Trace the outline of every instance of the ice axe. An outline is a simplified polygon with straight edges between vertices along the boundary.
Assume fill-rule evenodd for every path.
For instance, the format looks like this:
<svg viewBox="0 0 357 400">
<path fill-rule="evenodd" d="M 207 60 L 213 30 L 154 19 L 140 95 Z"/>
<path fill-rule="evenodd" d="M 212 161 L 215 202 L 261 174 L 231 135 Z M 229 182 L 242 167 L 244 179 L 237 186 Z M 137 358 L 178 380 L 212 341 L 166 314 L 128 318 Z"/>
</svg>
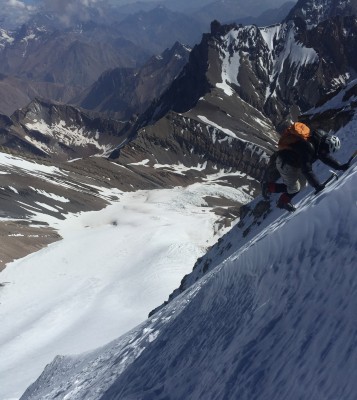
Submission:
<svg viewBox="0 0 357 400">
<path fill-rule="evenodd" d="M 338 176 L 336 172 L 330 170 L 331 174 L 322 184 L 321 186 L 325 187 L 334 179 L 338 180 Z M 319 191 L 315 191 L 315 195 L 319 193 Z"/>
<path fill-rule="evenodd" d="M 357 155 L 357 149 L 352 155 L 348 161 L 347 164 L 350 164 L 352 161 Z"/>
<path fill-rule="evenodd" d="M 323 181 L 323 185 L 326 186 L 334 179 L 336 179 L 337 181 L 338 177 L 338 176 L 336 172 L 330 170 L 331 174 L 330 177 L 328 177 L 325 181 L 324 183 Z"/>
</svg>

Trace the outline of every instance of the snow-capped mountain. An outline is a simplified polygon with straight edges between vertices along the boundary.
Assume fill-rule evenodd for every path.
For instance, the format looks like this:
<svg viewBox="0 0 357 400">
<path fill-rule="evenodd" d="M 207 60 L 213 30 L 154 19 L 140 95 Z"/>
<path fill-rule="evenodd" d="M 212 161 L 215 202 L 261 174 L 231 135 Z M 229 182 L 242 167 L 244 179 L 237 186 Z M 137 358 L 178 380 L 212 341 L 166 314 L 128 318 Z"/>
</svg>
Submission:
<svg viewBox="0 0 357 400">
<path fill-rule="evenodd" d="M 168 111 L 184 112 L 195 107 L 203 107 L 205 102 L 211 107 L 217 108 L 212 100 L 222 97 L 238 104 L 243 102 L 259 111 L 276 126 L 285 118 L 302 112 L 315 105 L 320 98 L 341 86 L 355 75 L 356 59 L 354 54 L 356 22 L 356 17 L 336 18 L 324 22 L 312 29 L 289 22 L 265 28 L 260 28 L 253 26 L 244 27 L 233 25 L 222 26 L 213 22 L 210 35 L 205 35 L 201 43 L 192 50 L 190 62 L 168 92 L 157 102 L 147 115 L 143 115 L 144 121 L 156 120 L 164 115 Z M 241 125 L 236 127 L 236 131 L 249 129 Z"/>
<path fill-rule="evenodd" d="M 4 117 L 0 125 L 1 131 L 1 145 L 20 153 L 46 157 L 56 160 L 66 160 L 94 155 L 104 157 L 116 147 L 128 139 L 124 132 L 126 124 L 116 120 L 105 119 L 98 115 L 82 111 L 77 108 L 57 103 L 51 103 L 36 98 L 28 106 L 16 112 L 9 118 Z"/>
<path fill-rule="evenodd" d="M 354 400 L 357 388 L 353 373 L 356 356 L 354 311 L 356 307 L 356 293 L 357 278 L 355 264 L 357 245 L 355 233 L 356 209 L 357 167 L 354 165 L 330 186 L 316 196 L 309 190 L 303 191 L 297 201 L 299 208 L 293 215 L 275 209 L 265 216 L 261 224 L 244 235 L 237 225 L 211 250 L 212 265 L 203 276 L 196 275 L 184 292 L 142 324 L 105 346 L 81 355 L 59 356 L 46 367 L 42 375 L 22 396 L 22 400 L 69 398 L 73 400 L 92 399 L 110 400 L 140 398 L 169 399 L 220 399 L 227 398 L 258 399 L 298 399 L 305 398 Z M 357 148 L 356 117 L 355 112 L 353 118 L 337 132 L 343 144 L 339 159 L 347 159 L 352 149 Z M 323 112 L 338 113 L 343 109 L 347 94 L 353 90 L 352 85 L 316 111 L 316 118 Z M 322 178 L 328 169 L 320 165 L 317 169 Z"/>
<path fill-rule="evenodd" d="M 195 20 L 186 15 L 171 11 L 163 7 L 157 7 L 150 11 L 137 13 L 119 18 L 114 10 L 106 9 L 101 13 L 88 7 L 88 15 L 69 16 L 58 11 L 37 13 L 25 24 L 10 34 L 4 30 L 0 30 L 0 73 L 17 80 L 16 91 L 11 102 L 0 99 L 0 113 L 9 115 L 17 109 L 25 105 L 24 98 L 42 97 L 50 100 L 67 102 L 88 88 L 107 70 L 119 68 L 136 68 L 142 65 L 150 58 L 172 47 L 176 41 L 190 45 L 199 41 L 202 31 Z M 71 9 L 71 14 L 80 2 L 76 2 L 72 7 L 65 5 L 65 9 Z M 6 91 L 5 85 L 0 84 L 0 91 Z M 64 22 L 68 16 L 70 21 Z"/>
</svg>

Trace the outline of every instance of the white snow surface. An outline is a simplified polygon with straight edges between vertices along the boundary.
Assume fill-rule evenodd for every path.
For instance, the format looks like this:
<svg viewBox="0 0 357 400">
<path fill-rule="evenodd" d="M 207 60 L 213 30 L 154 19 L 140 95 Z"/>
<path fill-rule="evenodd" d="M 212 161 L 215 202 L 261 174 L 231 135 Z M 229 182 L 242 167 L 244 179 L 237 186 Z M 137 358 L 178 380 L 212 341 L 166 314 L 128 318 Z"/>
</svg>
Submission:
<svg viewBox="0 0 357 400">
<path fill-rule="evenodd" d="M 39 379 L 23 396 L 23 400 L 69 399 L 73 400 L 158 399 L 182 400 L 217 399 L 308 399 L 321 400 L 332 399 L 355 400 L 357 382 L 354 376 L 357 356 L 356 340 L 357 278 L 356 262 L 357 246 L 356 224 L 357 220 L 357 166 L 356 164 L 316 197 L 307 191 L 298 202 L 298 210 L 291 214 L 275 209 L 253 235 L 244 240 L 234 227 L 227 235 L 233 248 L 226 259 L 155 315 L 131 331 L 103 347 L 83 355 L 58 357 L 45 370 Z M 356 131 L 357 121 L 354 120 L 339 133 L 345 146 L 340 157 L 345 157 L 357 143 Z M 115 292 L 111 311 L 120 312 L 120 303 Z M 72 265 L 81 265 L 79 257 L 69 253 L 68 258 Z M 67 309 L 67 318 L 76 312 L 65 302 L 60 305 Z M 82 282 L 96 289 L 100 280 L 97 273 L 95 282 Z M 75 298 L 84 290 L 77 282 L 76 292 L 70 295 Z M 106 308 L 98 304 L 94 312 L 106 314 Z M 47 302 L 56 298 L 57 293 L 48 293 Z M 109 260 L 101 258 L 104 267 Z M 38 262 L 38 254 L 32 257 Z"/>
<path fill-rule="evenodd" d="M 317 63 L 319 59 L 318 55 L 314 49 L 306 47 L 295 39 L 295 27 L 284 24 L 283 25 L 264 28 L 260 28 L 260 31 L 270 51 L 272 66 L 270 74 L 270 82 L 272 82 L 279 77 L 287 61 L 290 66 L 291 84 L 295 85 L 299 78 L 302 70 L 307 64 Z M 273 41 L 278 40 L 285 37 L 286 36 L 283 49 L 277 54 L 273 56 L 274 52 L 272 52 Z M 268 86 L 266 94 L 266 99 L 270 96 L 275 96 L 275 92 L 271 93 Z M 276 83 L 279 87 L 279 82 Z"/>
<path fill-rule="evenodd" d="M 279 39 L 280 32 L 282 28 L 282 27 L 281 23 L 277 25 L 267 27 L 263 27 L 259 28 L 260 32 L 270 51 L 271 52 L 273 52 L 274 48 L 274 41 L 278 39 Z"/>
<path fill-rule="evenodd" d="M 224 91 L 226 95 L 231 96 L 234 94 L 234 91 L 230 85 L 232 83 L 240 87 L 238 80 L 238 76 L 240 64 L 240 55 L 239 51 L 236 51 L 231 54 L 228 50 L 221 49 L 222 51 L 221 57 L 222 65 L 222 76 L 221 74 L 222 81 L 221 83 L 217 83 L 216 86 Z M 239 30 L 231 30 L 224 38 L 224 44 L 226 49 L 227 49 L 234 45 L 238 41 Z"/>
<path fill-rule="evenodd" d="M 266 27 L 247 26 L 242 28 L 233 29 L 222 38 L 222 45 L 220 49 L 220 58 L 222 63 L 221 82 L 216 82 L 216 87 L 222 90 L 227 96 L 231 96 L 235 94 L 234 86 L 240 86 L 238 79 L 240 67 L 242 62 L 241 58 L 252 45 L 252 42 L 256 42 L 260 34 L 266 44 L 268 62 L 260 58 L 260 66 L 267 74 L 271 83 L 278 78 L 283 69 L 286 68 L 286 63 L 290 64 L 291 74 L 291 84 L 295 85 L 299 78 L 302 70 L 309 64 L 317 63 L 319 59 L 318 55 L 314 49 L 306 47 L 295 39 L 296 31 L 295 25 L 283 24 Z M 266 89 L 266 99 L 270 96 L 275 96 L 275 92 L 271 93 L 269 84 Z M 284 45 L 281 49 L 274 43 L 280 40 L 284 40 Z M 242 39 L 242 31 L 245 35 L 246 39 Z"/>
<path fill-rule="evenodd" d="M 207 117 L 200 115 L 197 117 L 205 123 L 218 129 L 223 132 L 229 136 L 234 137 L 232 138 L 238 139 L 235 133 L 228 129 L 220 126 L 212 121 L 210 121 Z"/>
<path fill-rule="evenodd" d="M 322 113 L 328 110 L 335 109 L 342 109 L 345 111 L 351 109 L 351 103 L 357 101 L 357 96 L 353 95 L 347 96 L 349 90 L 353 89 L 357 84 L 357 79 L 354 79 L 347 84 L 344 89 L 340 90 L 336 96 L 334 96 L 319 107 L 314 108 L 313 111 L 316 113 Z M 343 77 L 340 78 L 343 80 Z"/>
<path fill-rule="evenodd" d="M 214 180 L 223 178 L 219 175 L 204 183 L 181 188 L 124 193 L 112 192 L 121 199 L 102 211 L 72 215 L 64 221 L 37 213 L 36 220 L 45 221 L 58 230 L 64 239 L 38 252 L 10 264 L 0 274 L 0 282 L 6 282 L 5 286 L 0 287 L 0 400 L 17 399 L 31 382 L 39 376 L 46 365 L 58 354 L 73 354 L 94 349 L 118 337 L 146 319 L 149 312 L 164 301 L 179 284 L 183 276 L 191 271 L 195 261 L 219 238 L 215 233 L 215 216 L 204 200 L 205 196 L 223 196 L 246 203 L 252 198 L 239 189 L 219 185 Z M 36 169 L 42 173 L 60 174 L 59 170 L 27 162 L 1 153 L 1 163 L 18 168 Z M 103 195 L 111 195 L 103 191 Z"/>
<path fill-rule="evenodd" d="M 285 59 L 285 56 L 289 58 L 291 64 L 295 64 L 301 66 L 307 64 L 311 64 L 317 62 L 319 58 L 318 55 L 314 49 L 305 47 L 302 43 L 297 42 L 294 36 L 294 31 L 291 29 L 288 34 L 288 38 L 283 59 Z"/>
</svg>

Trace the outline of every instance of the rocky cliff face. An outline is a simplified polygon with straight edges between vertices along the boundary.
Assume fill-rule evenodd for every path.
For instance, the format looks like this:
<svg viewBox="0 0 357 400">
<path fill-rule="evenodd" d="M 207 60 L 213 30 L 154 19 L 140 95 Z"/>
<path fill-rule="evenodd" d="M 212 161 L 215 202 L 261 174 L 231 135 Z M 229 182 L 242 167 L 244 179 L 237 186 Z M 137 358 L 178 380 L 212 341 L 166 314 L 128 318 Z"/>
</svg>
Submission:
<svg viewBox="0 0 357 400">
<path fill-rule="evenodd" d="M 286 19 L 291 20 L 297 17 L 302 19 L 309 25 L 315 26 L 319 23 L 327 19 L 332 18 L 338 15 L 341 16 L 352 16 L 356 15 L 357 9 L 357 4 L 356 0 L 347 0 L 349 1 L 341 0 L 299 0 L 289 13 Z"/>
<path fill-rule="evenodd" d="M 125 124 L 115 120 L 107 119 L 89 112 L 84 112 L 77 108 L 47 101 L 36 99 L 26 107 L 16 112 L 9 118 L 3 117 L 0 129 L 0 135 L 1 145 L 15 151 L 50 158 L 54 161 L 72 159 L 78 157 L 87 157 L 93 155 L 99 155 L 104 156 L 114 148 L 126 140 L 125 132 Z"/>
<path fill-rule="evenodd" d="M 139 114 L 145 111 L 153 100 L 161 95 L 177 76 L 187 62 L 189 54 L 191 49 L 177 42 L 171 49 L 166 49 L 161 55 L 151 57 L 141 68 L 116 68 L 106 72 L 89 88 L 77 98 L 71 101 L 84 108 L 101 112 L 108 113 L 116 118 L 123 120 L 129 119 L 135 114 Z"/>
</svg>

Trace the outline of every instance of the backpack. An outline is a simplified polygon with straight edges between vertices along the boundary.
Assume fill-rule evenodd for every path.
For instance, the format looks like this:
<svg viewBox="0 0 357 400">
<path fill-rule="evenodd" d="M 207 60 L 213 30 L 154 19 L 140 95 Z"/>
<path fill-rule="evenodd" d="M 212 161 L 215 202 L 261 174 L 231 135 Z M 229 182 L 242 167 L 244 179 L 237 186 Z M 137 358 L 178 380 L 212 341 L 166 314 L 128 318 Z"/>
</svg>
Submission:
<svg viewBox="0 0 357 400">
<path fill-rule="evenodd" d="M 309 127 L 303 123 L 299 122 L 295 122 L 284 131 L 278 142 L 278 150 L 291 149 L 292 145 L 302 140 L 307 141 L 311 136 L 311 131 Z"/>
</svg>

